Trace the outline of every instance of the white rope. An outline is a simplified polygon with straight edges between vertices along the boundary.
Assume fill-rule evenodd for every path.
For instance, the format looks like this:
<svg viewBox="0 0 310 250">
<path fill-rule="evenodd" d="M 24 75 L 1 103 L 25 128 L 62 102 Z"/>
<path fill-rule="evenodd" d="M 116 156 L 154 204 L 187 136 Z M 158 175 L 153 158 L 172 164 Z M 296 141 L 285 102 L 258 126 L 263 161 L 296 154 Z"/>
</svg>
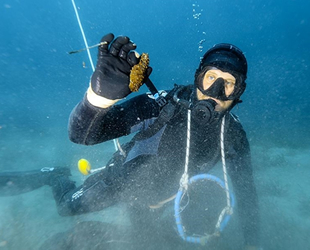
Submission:
<svg viewBox="0 0 310 250">
<path fill-rule="evenodd" d="M 232 210 L 230 196 L 228 182 L 226 164 L 225 153 L 224 142 L 224 138 L 225 120 L 225 115 L 222 119 L 221 128 L 220 140 L 221 150 L 222 163 L 223 169 L 223 173 L 225 185 L 225 189 L 226 195 L 227 204 L 225 208 L 222 211 L 217 222 L 216 227 L 217 230 L 220 230 L 221 223 L 226 213 L 231 215 L 233 212 Z"/>
<path fill-rule="evenodd" d="M 224 116 L 221 123 L 220 140 L 221 154 L 223 170 L 223 173 L 225 185 L 225 190 L 227 203 L 226 207 L 222 210 L 220 214 L 217 222 L 215 226 L 217 230 L 216 230 L 215 234 L 219 232 L 221 224 L 225 215 L 230 214 L 231 215 L 233 211 L 232 210 L 230 197 L 228 181 L 226 164 L 225 153 L 224 143 L 225 121 L 225 116 Z M 192 110 L 188 109 L 187 122 L 187 141 L 186 148 L 185 165 L 184 172 L 180 180 L 180 189 L 187 191 L 188 187 L 188 166 L 189 160 L 190 144 L 190 140 L 191 118 L 191 111 Z M 183 197 L 185 193 L 184 191 L 183 195 Z"/>
<path fill-rule="evenodd" d="M 73 0 L 72 1 L 72 3 L 75 13 L 82 35 L 87 52 L 88 56 L 93 72 L 95 71 L 95 70 L 92 58 L 90 52 L 86 37 L 80 20 L 78 11 L 76 7 L 75 1 Z M 122 155 L 125 156 L 125 154 L 120 145 L 118 139 L 113 139 L 115 150 L 119 150 Z"/>
<path fill-rule="evenodd" d="M 180 180 L 180 188 L 187 190 L 188 186 L 188 165 L 189 161 L 190 143 L 190 139 L 191 121 L 191 111 L 192 110 L 188 109 L 187 116 L 187 135 L 186 150 L 185 163 L 185 167 L 184 172 Z"/>
<path fill-rule="evenodd" d="M 231 209 L 231 205 L 229 189 L 228 183 L 227 172 L 226 164 L 225 153 L 224 142 L 224 138 L 225 120 L 225 116 L 222 118 L 221 129 L 220 141 L 221 145 L 221 155 L 222 159 L 223 173 L 225 185 L 226 196 L 227 200 L 227 208 L 230 209 Z"/>
</svg>

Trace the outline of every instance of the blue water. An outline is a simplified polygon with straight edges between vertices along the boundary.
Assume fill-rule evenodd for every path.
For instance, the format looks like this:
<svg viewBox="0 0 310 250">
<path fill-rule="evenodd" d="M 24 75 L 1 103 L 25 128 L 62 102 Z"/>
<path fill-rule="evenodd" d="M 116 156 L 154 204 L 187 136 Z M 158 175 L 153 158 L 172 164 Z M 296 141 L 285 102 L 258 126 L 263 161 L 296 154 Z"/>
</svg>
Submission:
<svg viewBox="0 0 310 250">
<path fill-rule="evenodd" d="M 264 224 L 262 238 L 264 249 L 310 249 L 310 242 L 306 235 L 310 233 L 310 204 L 309 170 L 310 134 L 308 129 L 310 120 L 309 83 L 310 49 L 310 2 L 302 0 L 236 1 L 215 0 L 207 1 L 174 0 L 136 1 L 111 0 L 105 1 L 76 1 L 89 46 L 98 43 L 104 34 L 112 32 L 116 35 L 127 35 L 137 44 L 139 53 L 149 52 L 153 72 L 151 78 L 158 88 L 170 88 L 175 84 L 192 84 L 195 70 L 204 51 L 215 43 L 226 42 L 235 44 L 245 52 L 249 64 L 248 85 L 241 104 L 235 108 L 247 132 L 252 148 L 254 165 L 257 169 L 258 181 L 270 179 L 270 184 L 262 188 L 262 220 Z M 86 52 L 68 55 L 68 51 L 84 48 L 84 44 L 71 1 L 3 0 L 0 7 L 0 170 L 34 169 L 44 165 L 67 164 L 75 168 L 76 161 L 83 156 L 93 159 L 100 166 L 100 160 L 113 154 L 112 142 L 90 148 L 71 144 L 67 137 L 67 120 L 72 109 L 83 96 L 87 88 L 92 71 Z M 40 235 L 40 241 L 36 236 L 35 212 L 41 209 L 28 205 L 38 200 L 29 195 L 18 198 L 23 200 L 22 206 L 18 208 L 16 198 L 0 199 L 0 218 L 7 218 L 6 226 L 11 225 L 9 232 L 0 219 L 0 248 L 13 249 L 23 242 L 27 245 L 24 249 L 36 249 L 49 235 Z M 34 194 L 42 198 L 49 196 L 49 211 L 53 216 L 53 233 L 71 223 L 70 219 L 64 222 L 58 218 L 49 189 Z M 19 237 L 27 232 L 26 225 L 33 230 L 31 237 Z M 22 224 L 18 227 L 12 227 L 17 216 Z M 91 54 L 95 62 L 97 49 L 92 49 Z M 268 199 L 272 189 L 277 198 Z M 30 213 L 29 218 L 21 214 L 25 209 Z M 200 40 L 204 40 L 202 51 L 198 48 Z M 41 221 L 46 222 L 43 210 Z M 271 226 L 269 220 L 274 220 Z"/>
</svg>

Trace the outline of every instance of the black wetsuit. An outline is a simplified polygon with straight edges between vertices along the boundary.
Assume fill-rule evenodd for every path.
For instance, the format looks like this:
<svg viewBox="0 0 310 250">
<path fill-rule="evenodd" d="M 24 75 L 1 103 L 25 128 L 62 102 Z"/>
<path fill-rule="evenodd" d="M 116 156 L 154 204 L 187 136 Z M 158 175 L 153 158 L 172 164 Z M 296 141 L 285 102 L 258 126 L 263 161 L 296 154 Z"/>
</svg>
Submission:
<svg viewBox="0 0 310 250">
<path fill-rule="evenodd" d="M 72 184 L 54 186 L 54 195 L 58 204 L 59 212 L 64 215 L 78 214 L 91 211 L 100 210 L 120 200 L 136 205 L 148 207 L 168 198 L 175 194 L 179 187 L 179 181 L 184 171 L 186 144 L 187 116 L 187 109 L 177 104 L 173 117 L 157 128 L 144 132 L 137 133 L 131 141 L 123 146 L 126 156 L 122 156 L 120 152 L 116 152 L 113 157 L 107 164 L 107 169 L 97 174 L 90 176 L 81 187 L 77 188 Z M 94 107 L 84 98 L 75 108 L 72 112 L 69 123 L 69 136 L 72 141 L 79 144 L 92 145 L 130 134 L 139 131 L 145 131 L 160 113 L 160 109 L 154 100 L 144 94 L 130 99 L 120 104 L 104 109 Z M 245 238 L 246 244 L 254 245 L 257 243 L 258 227 L 257 197 L 252 173 L 249 144 L 244 131 L 238 120 L 228 112 L 225 117 L 225 124 L 224 141 L 227 170 L 232 182 L 238 206 L 238 212 Z M 215 164 L 221 160 L 220 147 L 220 120 L 211 124 L 200 124 L 192 119 L 191 126 L 191 135 L 189 169 L 189 176 L 201 173 L 207 173 Z M 194 91 L 192 86 L 187 86 L 180 97 L 188 100 Z"/>
</svg>

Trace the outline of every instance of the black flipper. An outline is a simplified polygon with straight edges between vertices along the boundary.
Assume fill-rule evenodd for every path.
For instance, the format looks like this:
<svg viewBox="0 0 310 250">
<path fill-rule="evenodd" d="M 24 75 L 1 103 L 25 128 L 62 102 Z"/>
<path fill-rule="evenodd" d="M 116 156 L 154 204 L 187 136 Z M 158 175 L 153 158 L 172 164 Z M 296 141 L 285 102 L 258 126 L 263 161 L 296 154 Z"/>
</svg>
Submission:
<svg viewBox="0 0 310 250">
<path fill-rule="evenodd" d="M 20 194 L 34 190 L 39 188 L 45 185 L 51 185 L 51 179 L 57 176 L 67 176 L 71 175 L 70 169 L 65 167 L 61 167 L 49 168 L 46 167 L 39 170 L 26 171 L 16 172 L 4 172 L 0 173 L 0 196 L 11 196 Z"/>
</svg>

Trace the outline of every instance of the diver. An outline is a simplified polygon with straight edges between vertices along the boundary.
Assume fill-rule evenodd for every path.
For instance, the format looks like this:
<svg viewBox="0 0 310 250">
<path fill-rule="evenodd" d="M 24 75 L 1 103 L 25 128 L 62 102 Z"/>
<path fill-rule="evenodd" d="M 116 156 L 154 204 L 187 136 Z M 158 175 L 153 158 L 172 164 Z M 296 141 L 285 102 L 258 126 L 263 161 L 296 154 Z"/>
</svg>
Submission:
<svg viewBox="0 0 310 250">
<path fill-rule="evenodd" d="M 72 142 L 85 145 L 93 145 L 131 134 L 133 138 L 122 146 L 106 164 L 106 168 L 89 176 L 79 188 L 70 179 L 70 170 L 66 168 L 44 168 L 39 171 L 32 171 L 24 173 L 1 173 L 0 178 L 0 195 L 11 195 L 32 190 L 43 185 L 51 185 L 59 214 L 63 216 L 69 216 L 101 210 L 120 201 L 127 203 L 131 210 L 132 222 L 136 224 L 137 240 L 143 241 L 146 233 L 151 233 L 153 238 L 159 238 L 165 243 L 164 237 L 175 238 L 170 234 L 176 234 L 173 223 L 161 224 L 162 209 L 149 209 L 166 200 L 164 207 L 169 205 L 168 197 L 173 197 L 179 188 L 181 178 L 184 172 L 184 165 L 188 165 L 188 175 L 206 173 L 221 161 L 221 133 L 223 134 L 227 171 L 232 183 L 237 202 L 240 225 L 243 232 L 245 249 L 259 249 L 259 219 L 258 200 L 252 172 L 250 149 L 246 134 L 236 116 L 231 113 L 232 107 L 241 102 L 240 98 L 246 88 L 247 68 L 247 61 L 242 51 L 232 44 L 218 44 L 209 49 L 204 55 L 196 71 L 193 85 L 175 85 L 172 90 L 161 92 L 167 102 L 159 106 L 153 95 L 149 93 L 138 95 L 130 99 L 126 99 L 132 92 L 129 87 L 131 69 L 139 63 L 140 55 L 134 51 L 137 47 L 126 35 L 115 38 L 111 33 L 102 37 L 98 52 L 97 64 L 86 93 L 71 113 L 68 127 L 69 137 Z M 153 68 L 148 67 L 145 74 L 144 83 L 149 77 Z M 187 140 L 188 124 L 190 118 L 190 140 Z M 185 244 L 178 238 L 180 244 Z M 155 223 L 160 225 L 156 228 Z"/>
</svg>

